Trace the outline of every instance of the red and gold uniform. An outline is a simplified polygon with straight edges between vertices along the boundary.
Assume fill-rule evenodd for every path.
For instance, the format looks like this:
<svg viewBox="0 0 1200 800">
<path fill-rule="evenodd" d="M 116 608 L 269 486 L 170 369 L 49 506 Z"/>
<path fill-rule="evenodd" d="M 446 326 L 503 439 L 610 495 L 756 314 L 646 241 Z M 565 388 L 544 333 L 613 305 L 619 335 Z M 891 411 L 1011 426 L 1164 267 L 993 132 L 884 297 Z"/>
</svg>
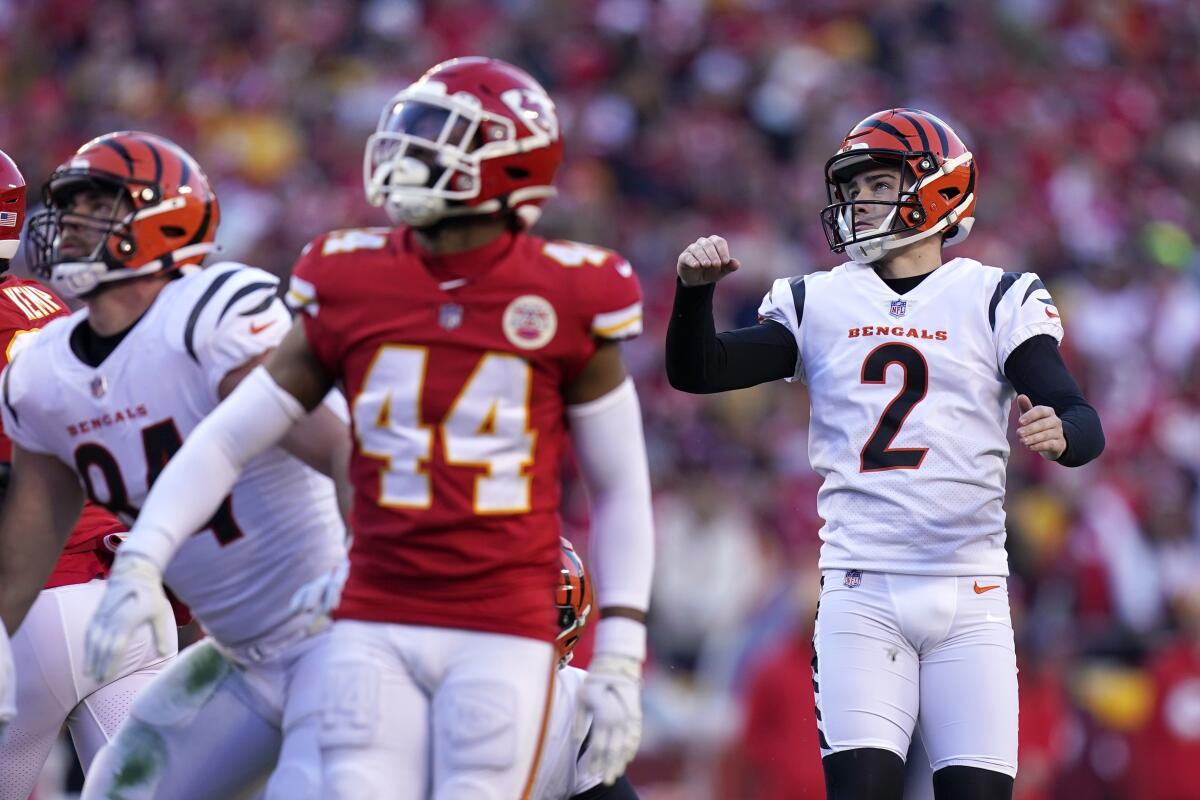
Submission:
<svg viewBox="0 0 1200 800">
<path fill-rule="evenodd" d="M 467 629 L 552 640 L 557 632 L 550 603 L 559 563 L 560 462 L 566 429 L 563 388 L 583 370 L 601 340 L 629 338 L 641 331 L 640 286 L 628 262 L 612 251 L 573 242 L 548 241 L 526 233 L 511 234 L 454 259 L 492 265 L 467 277 L 447 279 L 429 268 L 434 259 L 417 248 L 410 228 L 342 230 L 314 240 L 295 268 L 289 299 L 301 310 L 310 348 L 330 376 L 342 384 L 351 403 L 356 444 L 350 470 L 355 489 L 350 576 L 336 616 L 349 619 Z"/>
</svg>

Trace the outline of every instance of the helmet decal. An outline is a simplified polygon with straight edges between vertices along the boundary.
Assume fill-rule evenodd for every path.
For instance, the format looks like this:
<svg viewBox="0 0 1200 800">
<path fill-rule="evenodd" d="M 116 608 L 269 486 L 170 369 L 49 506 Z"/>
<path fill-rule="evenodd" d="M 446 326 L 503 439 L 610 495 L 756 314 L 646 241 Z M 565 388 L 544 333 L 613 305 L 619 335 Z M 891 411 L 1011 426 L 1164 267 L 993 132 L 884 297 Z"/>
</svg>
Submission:
<svg viewBox="0 0 1200 800">
<path fill-rule="evenodd" d="M 363 183 L 368 203 L 385 209 L 395 222 L 424 227 L 452 217 L 513 211 L 522 224 L 531 225 L 539 217 L 542 201 L 554 194 L 553 181 L 562 159 L 563 145 L 558 116 L 551 98 L 533 77 L 504 61 L 485 58 L 462 58 L 440 63 L 389 101 L 364 152 Z"/>
</svg>

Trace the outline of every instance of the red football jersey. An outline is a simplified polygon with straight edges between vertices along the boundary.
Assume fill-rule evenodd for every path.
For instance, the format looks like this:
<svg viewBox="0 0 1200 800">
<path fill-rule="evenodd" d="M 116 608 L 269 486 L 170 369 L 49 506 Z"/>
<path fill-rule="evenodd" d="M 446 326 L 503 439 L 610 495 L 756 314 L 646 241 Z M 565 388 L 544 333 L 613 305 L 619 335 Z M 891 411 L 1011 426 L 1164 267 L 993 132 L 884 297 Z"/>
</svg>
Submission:
<svg viewBox="0 0 1200 800">
<path fill-rule="evenodd" d="M 37 282 L 8 275 L 0 278 L 0 368 L 4 367 L 20 346 L 21 337 L 42 327 L 55 318 L 70 315 L 63 302 L 48 289 Z M 124 531 L 126 527 L 105 510 L 86 502 L 82 514 L 44 588 L 82 583 L 107 575 L 111 558 L 103 544 L 105 534 Z M 12 444 L 0 427 L 0 462 L 12 462 Z"/>
<path fill-rule="evenodd" d="M 562 387 L 579 374 L 597 348 L 597 339 L 624 339 L 641 332 L 640 286 L 629 264 L 614 252 L 572 242 L 548 241 L 524 233 L 504 237 L 468 255 L 492 266 L 469 279 L 439 279 L 428 269 L 407 228 L 339 231 L 310 243 L 295 268 L 288 299 L 302 311 L 310 348 L 330 375 L 341 383 L 351 404 L 356 445 L 349 471 L 355 488 L 351 569 L 337 617 L 480 630 L 552 640 L 556 632 L 552 601 L 559 560 L 560 465 L 566 425 Z"/>
</svg>

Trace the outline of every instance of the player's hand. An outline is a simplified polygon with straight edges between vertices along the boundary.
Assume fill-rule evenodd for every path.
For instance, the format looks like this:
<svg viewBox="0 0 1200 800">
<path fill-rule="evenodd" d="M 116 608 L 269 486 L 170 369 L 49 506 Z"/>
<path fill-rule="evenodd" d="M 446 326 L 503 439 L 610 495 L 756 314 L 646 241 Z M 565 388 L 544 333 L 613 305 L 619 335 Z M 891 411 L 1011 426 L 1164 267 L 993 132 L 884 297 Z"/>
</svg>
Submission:
<svg viewBox="0 0 1200 800">
<path fill-rule="evenodd" d="M 150 625 L 156 650 L 162 656 L 166 656 L 172 649 L 172 637 L 176 636 L 172 615 L 168 613 L 169 605 L 163 589 L 161 572 L 149 559 L 132 552 L 119 552 L 100 604 L 89 625 L 85 640 L 85 669 L 87 674 L 101 682 L 107 681 L 117 668 L 132 636 L 142 625 Z"/>
<path fill-rule="evenodd" d="M 325 574 L 311 580 L 300 587 L 293 596 L 288 609 L 294 614 L 302 614 L 310 616 L 309 631 L 315 633 L 327 625 L 332 612 L 339 604 L 342 591 L 348 575 L 349 561 L 344 558 L 339 564 Z"/>
<path fill-rule="evenodd" d="M 15 667 L 11 647 L 4 623 L 0 620 L 0 736 L 9 721 L 16 716 L 16 680 Z"/>
<path fill-rule="evenodd" d="M 1017 434 L 1021 443 L 1034 452 L 1038 453 L 1048 460 L 1058 460 L 1066 450 L 1067 445 L 1061 420 L 1053 409 L 1047 406 L 1034 406 L 1028 396 L 1022 394 L 1017 397 L 1019 414 Z"/>
<path fill-rule="evenodd" d="M 737 259 L 731 257 L 728 244 L 724 238 L 715 235 L 700 238 L 686 248 L 677 259 L 677 273 L 684 286 L 693 287 L 714 283 L 740 268 L 740 264 Z"/>
<path fill-rule="evenodd" d="M 576 736 L 582 738 L 591 715 L 590 739 L 582 768 L 601 777 L 604 784 L 611 785 L 619 779 L 636 754 L 641 736 L 642 718 L 640 692 L 641 686 L 641 662 L 629 656 L 597 653 L 593 658 L 581 689 L 580 701 L 581 707 L 576 716 Z"/>
</svg>

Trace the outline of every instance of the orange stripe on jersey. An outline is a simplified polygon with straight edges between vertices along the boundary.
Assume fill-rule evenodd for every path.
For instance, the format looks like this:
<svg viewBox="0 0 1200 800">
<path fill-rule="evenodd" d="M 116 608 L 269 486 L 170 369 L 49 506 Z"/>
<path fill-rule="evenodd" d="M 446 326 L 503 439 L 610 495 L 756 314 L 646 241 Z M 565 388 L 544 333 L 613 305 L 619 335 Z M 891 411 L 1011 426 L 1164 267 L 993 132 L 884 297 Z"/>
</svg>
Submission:
<svg viewBox="0 0 1200 800">
<path fill-rule="evenodd" d="M 550 674 L 548 682 L 543 714 L 538 736 L 538 740 L 529 774 L 521 795 L 521 800 L 530 800 L 535 784 L 545 743 L 545 739 L 549 724 L 558 668 L 558 652 L 552 652 L 550 666 Z"/>
</svg>

